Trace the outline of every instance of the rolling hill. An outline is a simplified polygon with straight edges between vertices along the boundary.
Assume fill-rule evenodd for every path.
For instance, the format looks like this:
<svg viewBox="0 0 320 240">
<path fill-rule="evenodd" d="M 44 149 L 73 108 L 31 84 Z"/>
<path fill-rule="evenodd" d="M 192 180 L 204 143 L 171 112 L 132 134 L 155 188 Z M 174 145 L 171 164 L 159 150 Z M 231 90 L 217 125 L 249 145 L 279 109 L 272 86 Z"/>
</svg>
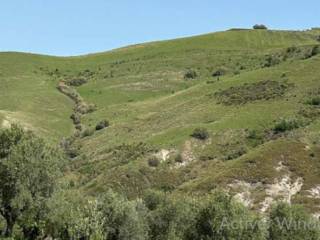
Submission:
<svg viewBox="0 0 320 240">
<path fill-rule="evenodd" d="M 14 123 L 18 123 L 55 143 L 61 143 L 70 157 L 70 167 L 65 177 L 74 187 L 89 195 L 95 195 L 111 187 L 131 197 L 140 196 L 147 189 L 157 189 L 176 194 L 200 194 L 209 192 L 216 188 L 227 189 L 248 206 L 265 212 L 273 201 L 279 199 L 295 203 L 302 203 L 315 212 L 319 212 L 320 186 L 320 65 L 319 30 L 301 31 L 239 30 L 238 29 L 193 37 L 131 46 L 108 52 L 75 57 L 56 57 L 12 52 L 0 53 L 0 126 L 7 127 Z M 95 126 L 102 121 L 109 121 L 100 129 Z"/>
</svg>

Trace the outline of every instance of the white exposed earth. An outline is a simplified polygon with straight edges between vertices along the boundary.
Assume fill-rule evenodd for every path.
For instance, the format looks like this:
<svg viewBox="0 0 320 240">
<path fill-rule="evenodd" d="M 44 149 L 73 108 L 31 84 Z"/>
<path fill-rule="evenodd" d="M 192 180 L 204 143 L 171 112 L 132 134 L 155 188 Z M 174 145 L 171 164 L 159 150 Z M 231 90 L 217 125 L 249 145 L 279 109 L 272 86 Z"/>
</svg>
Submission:
<svg viewBox="0 0 320 240">
<path fill-rule="evenodd" d="M 253 207 L 254 200 L 251 194 L 255 191 L 261 191 L 262 188 L 265 196 L 263 201 L 259 203 L 259 208 L 261 212 L 266 212 L 270 207 L 274 201 L 282 201 L 291 204 L 292 200 L 292 197 L 299 193 L 301 191 L 303 184 L 303 179 L 300 177 L 294 179 L 289 175 L 291 175 L 286 166 L 281 162 L 279 162 L 275 169 L 278 172 L 285 171 L 289 173 L 275 179 L 272 184 L 262 184 L 261 182 L 253 184 L 243 181 L 236 181 L 228 185 L 229 189 L 237 192 L 234 197 L 234 198 L 242 203 L 246 206 Z M 320 199 L 320 186 L 317 186 L 316 188 L 309 190 L 310 196 L 315 196 Z"/>
</svg>

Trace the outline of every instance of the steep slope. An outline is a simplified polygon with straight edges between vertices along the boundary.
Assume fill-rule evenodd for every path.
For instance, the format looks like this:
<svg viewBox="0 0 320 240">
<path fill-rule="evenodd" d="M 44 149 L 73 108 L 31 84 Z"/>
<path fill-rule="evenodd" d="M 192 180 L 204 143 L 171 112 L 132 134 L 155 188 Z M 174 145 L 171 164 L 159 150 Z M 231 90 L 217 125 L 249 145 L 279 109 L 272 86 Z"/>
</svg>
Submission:
<svg viewBox="0 0 320 240">
<path fill-rule="evenodd" d="M 319 152 L 319 110 L 316 103 L 320 88 L 319 51 L 317 38 L 320 33 L 316 31 L 301 32 L 237 30 L 169 41 L 151 43 L 119 49 L 109 52 L 78 57 L 62 58 L 15 53 L 0 53 L 0 121 L 5 128 L 11 122 L 17 122 L 57 142 L 63 137 L 71 137 L 63 142 L 72 159 L 70 171 L 66 176 L 78 188 L 89 194 L 96 194 L 110 187 L 115 188 L 131 196 L 142 194 L 148 187 L 174 192 L 204 193 L 218 187 L 228 188 L 244 201 L 252 203 L 252 207 L 262 210 L 275 198 L 283 198 L 288 201 L 303 202 L 311 208 L 317 208 L 315 193 L 320 183 Z M 205 128 L 209 137 L 203 141 L 190 136 L 196 128 Z M 103 120 L 109 120 L 110 126 L 102 130 L 94 131 L 96 124 Z M 57 88 L 59 84 L 67 87 L 65 92 L 59 92 Z M 91 104 L 95 107 L 89 110 L 85 108 Z M 240 183 L 244 190 L 237 190 Z M 74 125 L 70 118 L 72 112 Z"/>
</svg>

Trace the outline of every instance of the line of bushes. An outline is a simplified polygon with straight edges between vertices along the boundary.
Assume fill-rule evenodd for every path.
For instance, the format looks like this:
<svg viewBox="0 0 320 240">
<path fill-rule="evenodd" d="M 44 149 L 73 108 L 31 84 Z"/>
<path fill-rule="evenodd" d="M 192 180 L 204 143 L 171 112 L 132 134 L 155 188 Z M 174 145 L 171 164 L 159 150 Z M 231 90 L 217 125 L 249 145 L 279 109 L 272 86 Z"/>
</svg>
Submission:
<svg viewBox="0 0 320 240">
<path fill-rule="evenodd" d="M 218 102 L 225 105 L 235 105 L 244 104 L 255 101 L 262 100 L 268 100 L 283 96 L 289 88 L 294 85 L 284 81 L 278 81 L 266 80 L 262 81 L 248 84 L 247 83 L 240 86 L 233 87 L 227 88 L 229 89 L 217 91 L 214 95 Z"/>
</svg>

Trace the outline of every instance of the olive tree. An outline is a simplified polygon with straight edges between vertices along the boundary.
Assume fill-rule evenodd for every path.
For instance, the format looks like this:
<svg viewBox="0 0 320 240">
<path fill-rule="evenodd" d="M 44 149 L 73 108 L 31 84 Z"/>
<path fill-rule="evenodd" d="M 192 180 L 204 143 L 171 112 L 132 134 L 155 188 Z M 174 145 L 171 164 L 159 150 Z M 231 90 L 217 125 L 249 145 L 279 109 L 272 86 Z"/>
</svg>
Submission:
<svg viewBox="0 0 320 240">
<path fill-rule="evenodd" d="M 41 219 L 46 213 L 46 203 L 54 191 L 57 179 L 61 171 L 63 159 L 58 150 L 50 146 L 42 139 L 36 136 L 32 133 L 24 130 L 17 126 L 13 126 L 9 129 L 5 129 L 0 132 L 0 213 L 5 220 L 6 224 L 4 231 L 4 236 L 8 237 L 12 236 L 13 228 L 15 224 L 19 222 L 26 239 L 38 234 L 37 231 Z"/>
<path fill-rule="evenodd" d="M 320 237 L 319 221 L 317 220 L 307 213 L 303 207 L 298 205 L 290 205 L 286 203 L 280 203 L 272 207 L 269 218 L 269 239 L 272 240 L 299 240 L 297 239 L 314 240 L 319 239 Z"/>
</svg>

